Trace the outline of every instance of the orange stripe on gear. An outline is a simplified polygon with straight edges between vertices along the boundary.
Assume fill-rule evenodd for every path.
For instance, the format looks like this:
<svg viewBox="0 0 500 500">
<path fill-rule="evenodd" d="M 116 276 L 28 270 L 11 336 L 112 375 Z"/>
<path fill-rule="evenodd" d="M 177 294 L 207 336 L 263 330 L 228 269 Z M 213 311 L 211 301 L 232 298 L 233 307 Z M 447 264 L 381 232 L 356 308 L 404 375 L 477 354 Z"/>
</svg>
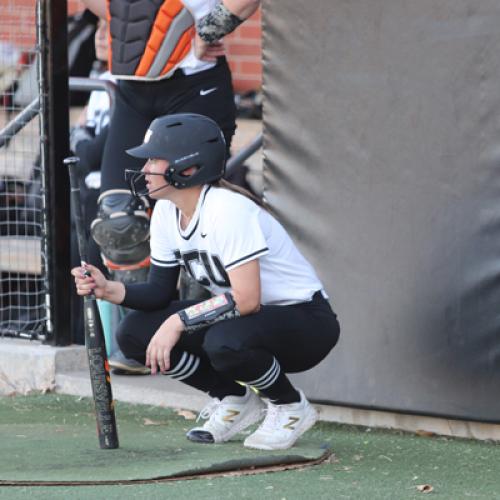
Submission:
<svg viewBox="0 0 500 500">
<path fill-rule="evenodd" d="M 108 46 L 107 50 L 108 58 L 108 69 L 112 74 L 112 40 L 110 28 L 111 21 L 110 6 L 110 0 L 106 0 L 106 12 L 107 30 Z"/>
<path fill-rule="evenodd" d="M 149 38 L 146 47 L 145 51 L 135 72 L 135 76 L 145 76 L 153 63 L 161 44 L 173 21 L 178 14 L 182 11 L 184 7 L 180 0 L 165 0 L 158 13 L 156 18 Z"/>
<path fill-rule="evenodd" d="M 166 16 L 171 18 L 176 16 L 184 7 L 183 3 L 179 0 L 166 0 L 162 5 L 160 8 L 160 12 Z"/>
<path fill-rule="evenodd" d="M 191 27 L 181 36 L 177 45 L 175 49 L 170 57 L 168 62 L 160 74 L 163 75 L 167 73 L 176 65 L 187 55 L 191 48 L 192 40 L 194 36 L 195 28 Z"/>
<path fill-rule="evenodd" d="M 124 271 L 129 270 L 135 270 L 150 267 L 150 255 L 140 262 L 135 264 L 125 265 L 116 264 L 106 258 L 104 265 L 109 269 L 112 270 L 120 270 Z"/>
</svg>

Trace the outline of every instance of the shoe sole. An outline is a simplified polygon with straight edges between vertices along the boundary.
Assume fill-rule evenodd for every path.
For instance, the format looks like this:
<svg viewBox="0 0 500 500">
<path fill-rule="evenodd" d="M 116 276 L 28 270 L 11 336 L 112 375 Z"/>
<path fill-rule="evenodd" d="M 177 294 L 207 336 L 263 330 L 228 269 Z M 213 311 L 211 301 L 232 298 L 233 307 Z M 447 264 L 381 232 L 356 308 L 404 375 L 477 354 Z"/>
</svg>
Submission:
<svg viewBox="0 0 500 500">
<path fill-rule="evenodd" d="M 111 372 L 113 375 L 128 376 L 143 376 L 150 375 L 151 372 L 149 370 L 147 371 L 133 371 L 128 369 L 116 368 L 112 368 Z"/>
<path fill-rule="evenodd" d="M 110 368 L 117 370 L 121 370 L 121 371 L 130 373 L 139 374 L 150 374 L 150 369 L 146 367 L 139 367 L 141 366 L 134 367 L 118 362 L 110 360 L 108 360 L 108 361 Z"/>
<path fill-rule="evenodd" d="M 311 428 L 312 428 L 317 421 L 319 417 L 317 411 L 313 409 L 309 414 L 303 421 L 301 426 L 299 426 L 297 434 L 292 438 L 284 442 L 271 445 L 267 445 L 263 443 L 253 444 L 250 442 L 249 444 L 245 439 L 244 446 L 248 448 L 257 449 L 268 451 L 287 449 L 293 446 L 298 439 L 306 432 Z"/>
</svg>

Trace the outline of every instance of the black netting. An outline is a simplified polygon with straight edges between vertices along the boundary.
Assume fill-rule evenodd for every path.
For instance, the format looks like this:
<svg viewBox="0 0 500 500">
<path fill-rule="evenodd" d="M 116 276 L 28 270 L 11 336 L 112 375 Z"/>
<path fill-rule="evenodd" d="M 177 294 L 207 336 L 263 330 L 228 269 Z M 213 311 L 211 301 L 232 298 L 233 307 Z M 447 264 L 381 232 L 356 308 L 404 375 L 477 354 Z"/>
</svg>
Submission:
<svg viewBox="0 0 500 500">
<path fill-rule="evenodd" d="M 47 317 L 45 265 L 43 208 L 44 204 L 42 175 L 40 163 L 40 117 L 37 103 L 39 88 L 37 73 L 38 50 L 36 40 L 36 1 L 20 3 L 15 0 L 2 2 L 2 15 L 0 19 L 0 228 L 0 334 L 35 337 L 44 336 Z"/>
</svg>

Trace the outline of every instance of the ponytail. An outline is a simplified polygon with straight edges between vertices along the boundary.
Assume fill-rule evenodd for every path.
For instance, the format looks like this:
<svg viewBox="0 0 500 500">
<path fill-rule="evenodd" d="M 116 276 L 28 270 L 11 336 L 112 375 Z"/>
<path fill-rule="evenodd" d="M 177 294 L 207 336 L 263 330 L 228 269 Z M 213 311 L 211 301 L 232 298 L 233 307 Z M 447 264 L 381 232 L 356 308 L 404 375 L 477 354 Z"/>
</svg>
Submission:
<svg viewBox="0 0 500 500">
<path fill-rule="evenodd" d="M 269 211 L 269 209 L 262 200 L 253 194 L 249 191 L 224 179 L 219 179 L 212 184 L 216 187 L 223 188 L 242 195 L 246 197 L 252 201 L 265 210 Z"/>
</svg>

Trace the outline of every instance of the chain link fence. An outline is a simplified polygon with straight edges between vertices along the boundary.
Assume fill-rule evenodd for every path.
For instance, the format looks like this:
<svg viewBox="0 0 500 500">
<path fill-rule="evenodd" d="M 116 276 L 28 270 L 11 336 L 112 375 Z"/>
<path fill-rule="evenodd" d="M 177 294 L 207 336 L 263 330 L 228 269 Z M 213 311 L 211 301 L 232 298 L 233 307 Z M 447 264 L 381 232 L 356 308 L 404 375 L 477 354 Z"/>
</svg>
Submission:
<svg viewBox="0 0 500 500">
<path fill-rule="evenodd" d="M 1 0 L 0 5 L 2 12 L 0 19 L 0 192 L 0 334 L 32 338 L 45 338 L 49 311 L 47 306 L 48 288 L 44 273 L 46 266 L 44 210 L 44 182 L 41 167 L 41 135 L 38 68 L 40 57 L 40 45 L 37 41 L 37 1 Z"/>
</svg>

